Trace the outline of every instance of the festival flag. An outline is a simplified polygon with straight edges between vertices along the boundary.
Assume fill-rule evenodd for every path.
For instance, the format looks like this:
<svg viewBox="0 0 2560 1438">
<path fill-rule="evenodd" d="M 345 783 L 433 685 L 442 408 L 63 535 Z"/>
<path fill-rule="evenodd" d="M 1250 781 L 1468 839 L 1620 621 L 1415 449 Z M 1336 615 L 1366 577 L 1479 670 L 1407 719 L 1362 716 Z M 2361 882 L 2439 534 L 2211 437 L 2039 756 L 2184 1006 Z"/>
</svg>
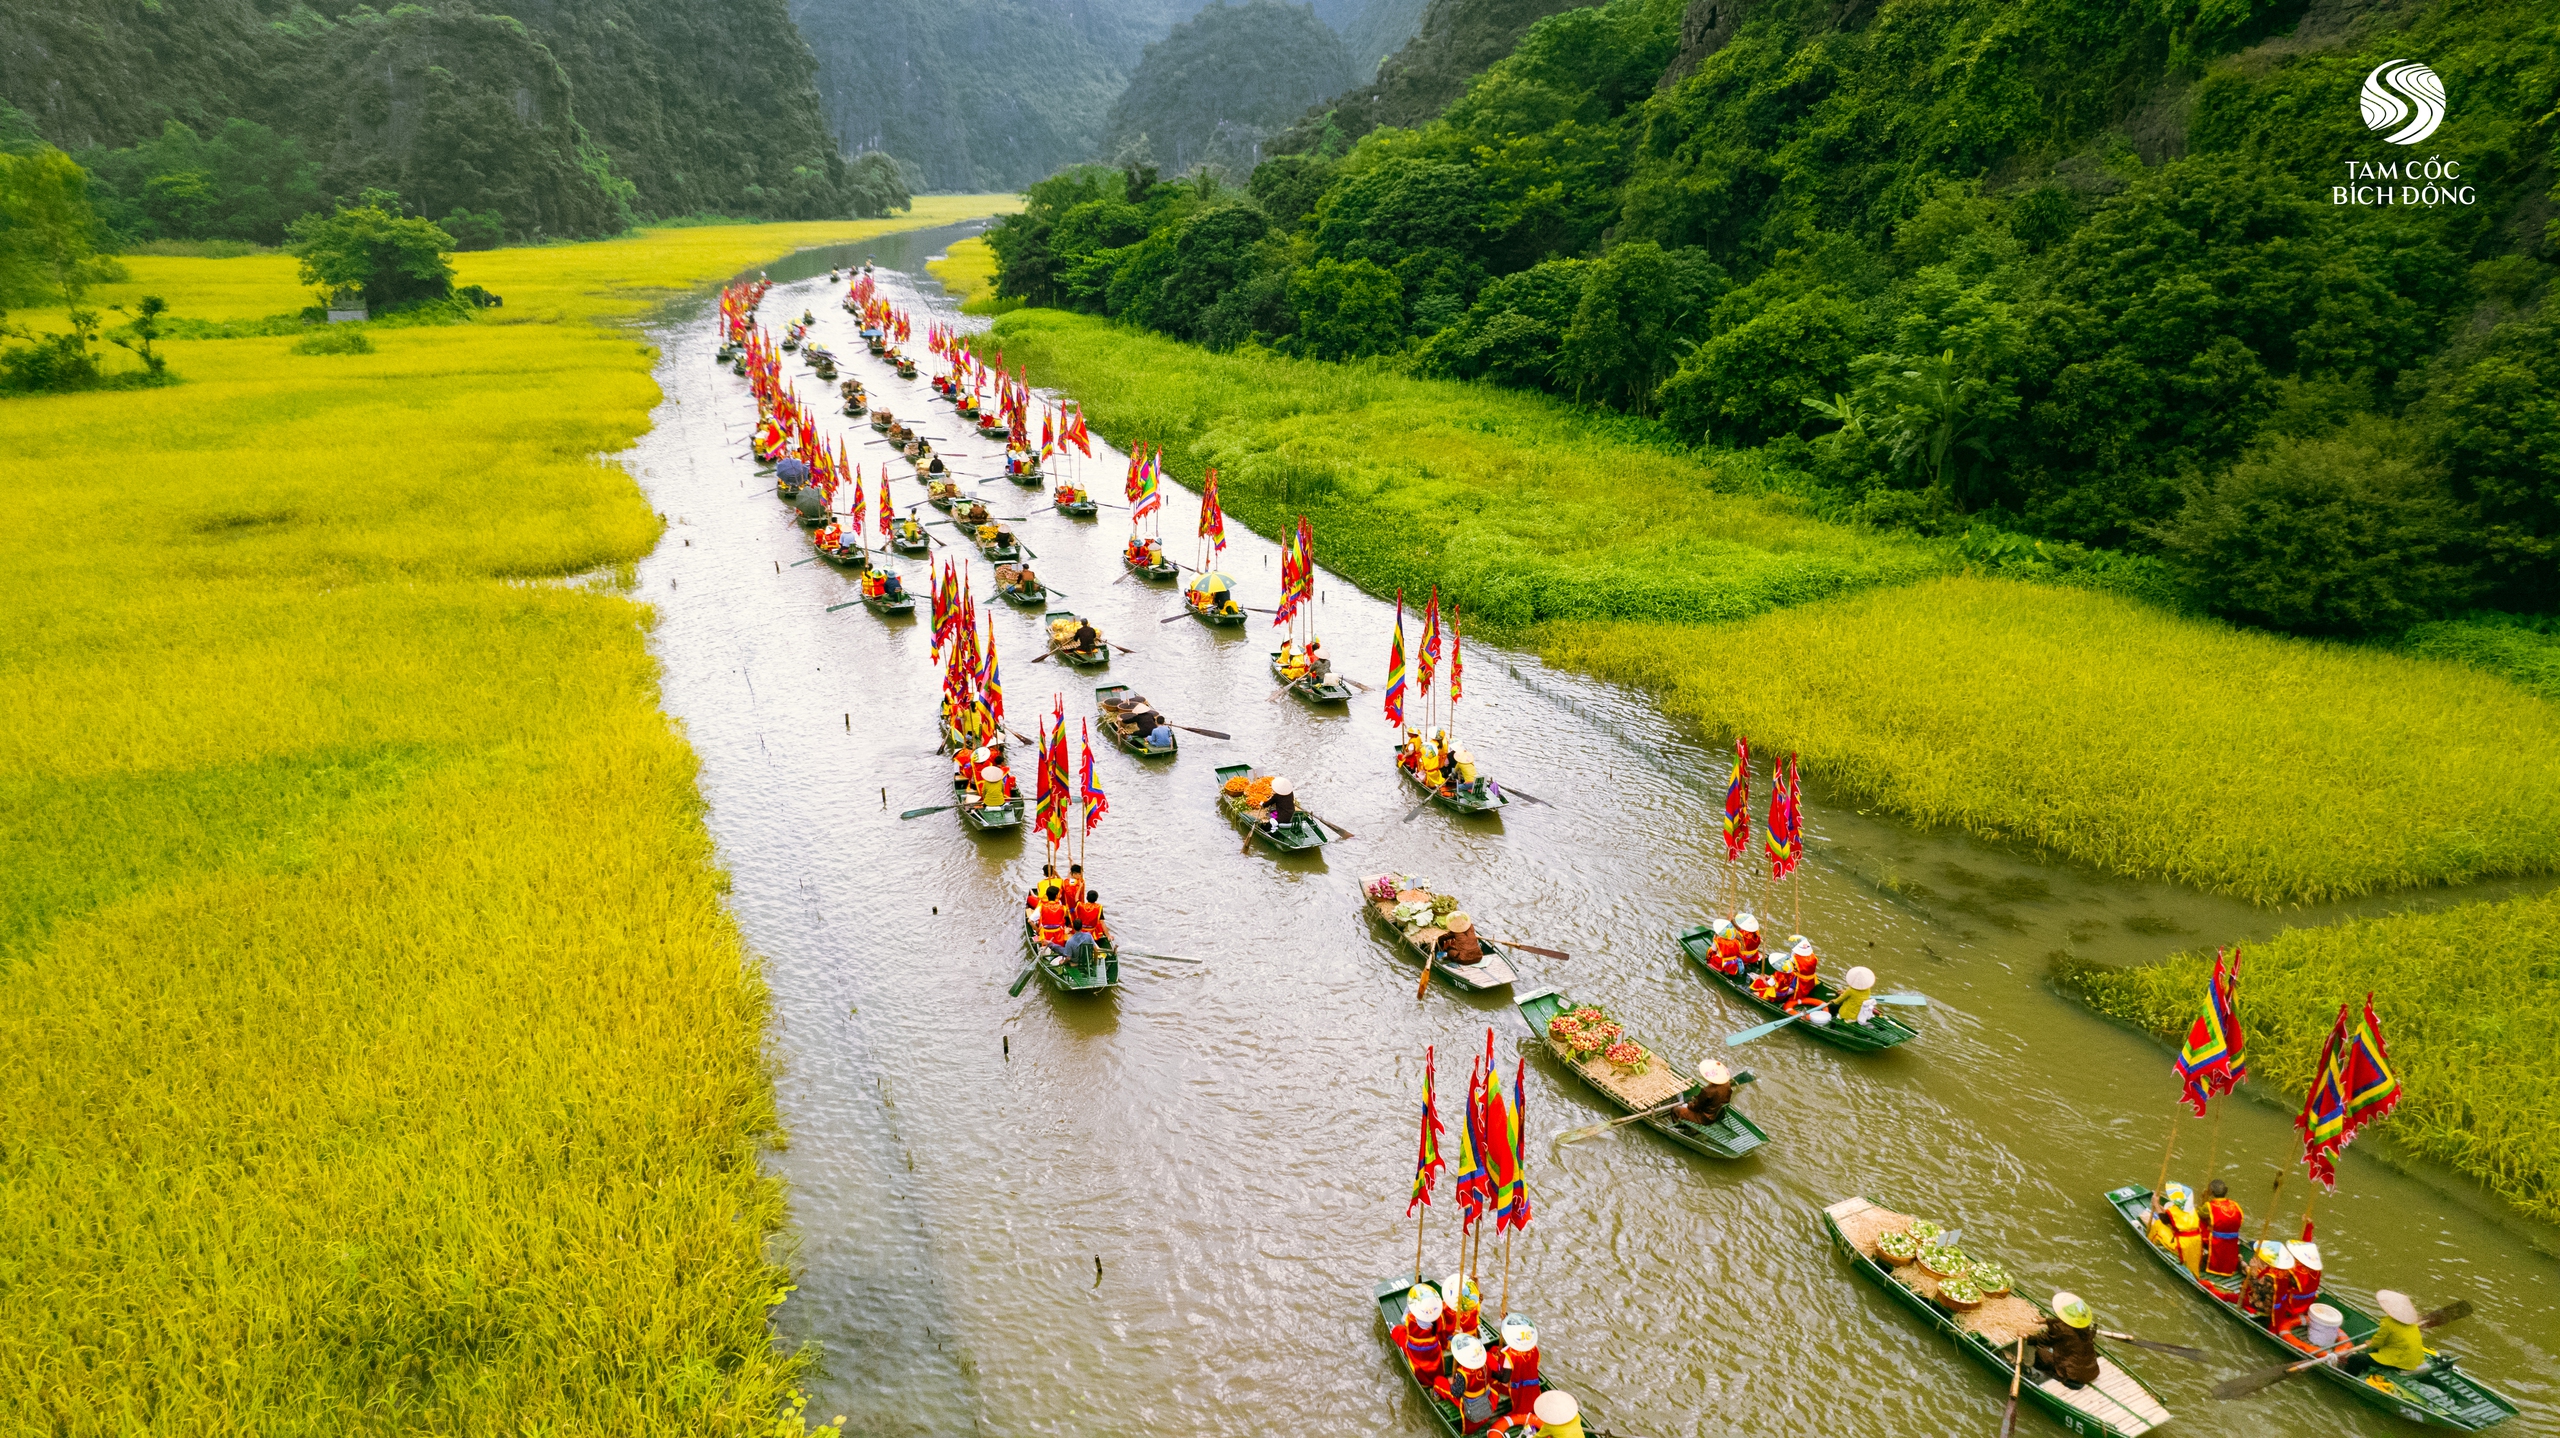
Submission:
<svg viewBox="0 0 2560 1438">
<path fill-rule="evenodd" d="M 1142 468 L 1136 489 L 1130 496 L 1132 503 L 1131 510 L 1133 522 L 1160 508 L 1162 501 L 1160 486 L 1161 476 L 1161 451 L 1159 447 Z"/>
<path fill-rule="evenodd" d="M 1417 1208 L 1431 1206 L 1433 1188 L 1444 1164 L 1439 1152 L 1438 1139 L 1443 1124 L 1437 1114 L 1434 1089 L 1436 1045 L 1426 1049 L 1418 1157 L 1406 1216 L 1412 1216 Z"/>
<path fill-rule="evenodd" d="M 1516 1115 L 1489 1053 L 1485 1061 L 1487 1079 L 1481 1090 L 1478 1123 L 1479 1139 L 1488 1176 L 1487 1203 L 1494 1210 L 1496 1232 L 1510 1226 L 1508 1214 L 1516 1201 L 1519 1159 Z"/>
<path fill-rule="evenodd" d="M 1738 736 L 1735 745 L 1735 761 L 1729 780 L 1723 825 L 1723 834 L 1728 862 L 1741 862 L 1747 849 L 1749 833 L 1749 755 L 1747 737 Z"/>
<path fill-rule="evenodd" d="M 1459 1156 L 1454 1169 L 1454 1194 L 1462 1214 L 1462 1229 L 1476 1223 L 1486 1206 L 1486 1172 L 1479 1135 L 1479 1105 L 1478 1094 L 1483 1068 L 1481 1059 L 1472 1062 L 1466 1093 L 1463 1101 Z"/>
<path fill-rule="evenodd" d="M 1784 879 L 1795 870 L 1801 851 L 1800 788 L 1795 768 L 1796 756 L 1791 755 L 1784 766 L 1773 763 L 1771 796 L 1764 839 L 1764 851 L 1770 863 L 1773 880 Z"/>
<path fill-rule="evenodd" d="M 1296 532 L 1298 555 L 1298 568 L 1297 575 L 1298 597 L 1302 602 L 1313 603 L 1316 567 L 1313 555 L 1313 537 L 1310 523 L 1302 514 L 1297 521 Z"/>
<path fill-rule="evenodd" d="M 1198 535 L 1211 543 L 1213 553 L 1222 552 L 1227 543 L 1222 510 L 1218 499 L 1216 470 L 1212 466 L 1207 471 L 1200 511 Z"/>
<path fill-rule="evenodd" d="M 884 463 L 879 482 L 878 509 L 878 532 L 885 546 L 893 535 L 893 515 L 891 503 L 887 467 Z"/>
<path fill-rule="evenodd" d="M 1297 533 L 1293 530 L 1282 535 L 1281 571 L 1279 599 L 1274 615 L 1274 627 L 1284 627 L 1292 620 L 1298 604 L 1297 578 L 1301 565 Z"/>
<path fill-rule="evenodd" d="M 852 501 L 850 515 L 852 521 L 851 528 L 858 544 L 868 524 L 868 495 L 861 482 L 858 468 L 851 471 Z"/>
<path fill-rule="evenodd" d="M 1088 835 L 1098 826 L 1108 809 L 1107 795 L 1096 782 L 1093 751 L 1090 744 L 1089 725 L 1080 718 L 1079 725 L 1081 748 L 1081 801 L 1083 808 L 1083 829 Z"/>
<path fill-rule="evenodd" d="M 2322 1049 L 2295 1124 L 2303 1141 L 2305 1163 L 2312 1176 L 2333 1192 L 2335 1185 L 2333 1155 L 2343 1144 L 2347 1132 L 2345 1091 L 2340 1069 L 2340 1052 L 2347 1044 L 2348 1008 L 2342 1003 L 2335 1025 Z"/>
<path fill-rule="evenodd" d="M 1431 693 L 1439 657 L 1442 651 L 1440 632 L 1439 601 L 1436 583 L 1423 613 L 1421 630 L 1416 655 L 1418 674 L 1418 691 L 1426 700 Z"/>
<path fill-rule="evenodd" d="M 1508 1130 L 1507 1150 L 1511 1158 L 1511 1175 L 1497 1214 L 1496 1230 L 1525 1228 L 1533 1216 L 1525 1175 L 1525 1059 L 1523 1055 L 1515 1071 L 1507 1116 Z"/>
<path fill-rule="evenodd" d="M 1005 715 L 1001 676 L 997 658 L 995 634 L 991 625 L 988 632 L 985 661 L 980 681 L 980 687 L 989 711 L 990 722 L 999 729 L 1003 725 Z"/>
<path fill-rule="evenodd" d="M 1048 831 L 1057 799 L 1046 758 L 1048 745 L 1046 719 L 1035 717 L 1035 798 L 1034 827 Z M 1057 839 L 1053 836 L 1049 842 L 1054 849 Z"/>
<path fill-rule="evenodd" d="M 2182 1097 L 2199 1118 L 2205 1115 L 2210 1096 L 2231 1092 L 2246 1075 L 2244 1040 L 2239 1024 L 2234 995 L 2240 956 L 2219 950 L 2208 982 L 2203 1010 L 2194 1021 L 2174 1065 L 2182 1084 Z"/>
<path fill-rule="evenodd" d="M 1462 633 L 1458 604 L 1452 599 L 1449 617 L 1450 637 L 1449 660 L 1449 698 L 1453 705 L 1463 697 L 1463 684 Z"/>
<path fill-rule="evenodd" d="M 1057 799 L 1051 811 L 1043 817 L 1042 827 L 1052 849 L 1062 843 L 1068 830 L 1067 811 L 1070 794 L 1070 779 L 1062 713 L 1051 730 L 1048 746 L 1043 760 L 1047 778 Z"/>
<path fill-rule="evenodd" d="M 1385 717 L 1390 724 L 1401 728 L 1405 722 L 1404 707 L 1405 677 L 1405 648 L 1402 621 L 1404 595 L 1401 587 L 1397 594 L 1395 618 L 1384 696 Z"/>
</svg>

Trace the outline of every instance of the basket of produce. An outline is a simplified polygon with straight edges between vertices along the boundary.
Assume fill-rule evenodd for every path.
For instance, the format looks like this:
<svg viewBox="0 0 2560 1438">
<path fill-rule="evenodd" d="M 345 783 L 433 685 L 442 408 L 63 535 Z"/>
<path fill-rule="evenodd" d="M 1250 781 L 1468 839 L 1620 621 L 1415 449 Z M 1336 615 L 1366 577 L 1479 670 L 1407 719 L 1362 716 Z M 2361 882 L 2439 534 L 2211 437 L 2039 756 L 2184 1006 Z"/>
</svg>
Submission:
<svg viewBox="0 0 2560 1438">
<path fill-rule="evenodd" d="M 1974 1280 L 1967 1276 L 1958 1275 L 1944 1278 L 1937 1283 L 1938 1298 L 1942 1305 L 1954 1312 L 1967 1313 L 1981 1307 L 1986 1296 Z"/>
<path fill-rule="evenodd" d="M 1233 796 L 1240 796 L 1246 793 L 1248 786 L 1248 780 L 1240 775 L 1227 779 L 1221 789 L 1225 794 Z"/>
<path fill-rule="evenodd" d="M 1431 900 L 1434 916 L 1445 916 L 1455 911 L 1457 907 L 1457 900 L 1452 895 L 1434 895 Z"/>
<path fill-rule="evenodd" d="M 1999 1264 L 1989 1261 L 1977 1260 L 1970 1265 L 1966 1275 L 1986 1300 L 2007 1295 L 2013 1287 L 2013 1280 Z"/>
<path fill-rule="evenodd" d="M 1960 1249 L 1939 1242 L 1922 1246 L 1917 1258 L 1920 1267 L 1932 1276 L 1943 1280 L 1967 1273 L 1968 1259 Z"/>
<path fill-rule="evenodd" d="M 1267 776 L 1253 778 L 1245 790 L 1244 797 L 1246 804 L 1251 807 L 1260 808 L 1267 804 L 1273 793 L 1273 779 Z"/>
<path fill-rule="evenodd" d="M 1620 1075 L 1629 1077 L 1640 1076 L 1648 1072 L 1655 1057 L 1640 1044 L 1632 1040 L 1622 1040 L 1608 1047 L 1604 1056 Z"/>
<path fill-rule="evenodd" d="M 1944 1233 L 1943 1226 L 1927 1219 L 1915 1219 L 1910 1224 L 1907 1231 L 1917 1244 L 1924 1245 L 1931 1243 Z"/>
<path fill-rule="evenodd" d="M 1883 1233 L 1876 1240 L 1877 1255 L 1889 1265 L 1897 1267 L 1915 1262 L 1919 1245 L 1908 1230 Z"/>
</svg>

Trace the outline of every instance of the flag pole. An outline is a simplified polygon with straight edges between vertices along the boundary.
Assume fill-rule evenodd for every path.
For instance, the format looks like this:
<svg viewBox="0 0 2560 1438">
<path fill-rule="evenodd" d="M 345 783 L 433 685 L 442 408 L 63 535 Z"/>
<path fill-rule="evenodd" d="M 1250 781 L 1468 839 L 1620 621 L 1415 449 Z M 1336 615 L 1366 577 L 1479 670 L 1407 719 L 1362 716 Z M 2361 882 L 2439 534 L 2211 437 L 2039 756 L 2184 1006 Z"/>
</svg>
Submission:
<svg viewBox="0 0 2560 1438">
<path fill-rule="evenodd" d="M 1423 1263 L 1424 1224 L 1427 1219 L 1428 1205 L 1424 1204 L 1417 1211 L 1417 1240 L 1414 1284 L 1419 1285 L 1422 1281 Z"/>
<path fill-rule="evenodd" d="M 1514 1230 L 1506 1230 L 1503 1252 L 1502 1303 L 1497 1315 L 1497 1328 L 1501 1317 L 1509 1315 L 1508 1296 L 1508 1278 L 1510 1265 L 1511 1241 Z"/>
<path fill-rule="evenodd" d="M 2221 1124 L 2223 1105 L 2215 1104 L 2212 1108 L 2212 1122 L 2209 1141 L 2208 1161 L 2203 1176 L 2204 1182 L 2208 1185 L 2215 1179 L 2218 1160 L 2219 1134 Z"/>
<path fill-rule="evenodd" d="M 2251 1245 L 2253 1251 L 2260 1244 L 2264 1243 L 2273 1228 L 2280 1203 L 2281 1191 L 2290 1172 L 2289 1164 L 2283 1169 L 2278 1171 L 2273 1181 L 2270 1198 L 2257 1239 Z"/>
<path fill-rule="evenodd" d="M 2153 1186 L 2153 1205 L 2155 1212 L 2161 1206 L 2167 1177 L 2174 1152 L 2179 1123 L 2183 1116 L 2183 1107 L 2173 1107 L 2172 1121 L 2158 1179 Z"/>
</svg>

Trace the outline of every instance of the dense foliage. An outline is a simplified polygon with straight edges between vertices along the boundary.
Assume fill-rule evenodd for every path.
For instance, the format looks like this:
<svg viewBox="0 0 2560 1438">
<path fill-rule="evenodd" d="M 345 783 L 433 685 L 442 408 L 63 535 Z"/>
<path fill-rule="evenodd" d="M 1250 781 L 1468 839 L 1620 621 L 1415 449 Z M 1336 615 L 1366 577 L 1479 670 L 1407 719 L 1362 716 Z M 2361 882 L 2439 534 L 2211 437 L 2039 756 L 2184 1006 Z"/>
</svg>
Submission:
<svg viewBox="0 0 2560 1438">
<path fill-rule="evenodd" d="M 299 277 L 327 297 L 352 295 L 374 310 L 448 297 L 452 290 L 453 269 L 447 257 L 454 247 L 453 237 L 426 219 L 402 216 L 397 194 L 368 190 L 357 206 L 342 206 L 326 217 L 314 213 L 297 219 L 290 228 L 289 250 L 299 259 Z"/>
<path fill-rule="evenodd" d="M 1248 175 L 1259 162 L 1265 136 L 1315 103 L 1351 87 L 1354 73 L 1346 46 L 1307 6 L 1260 0 L 1233 5 L 1217 0 L 1149 47 L 1108 116 L 1105 151 L 1117 155 L 1135 150 L 1176 173 L 1204 165 L 1239 176 Z"/>
<path fill-rule="evenodd" d="M 271 4 L 250 0 L 133 7 L 77 0 L 0 12 L 0 94 L 32 110 L 34 128 L 72 151 L 98 178 L 100 208 L 119 232 L 136 239 L 225 239 L 276 245 L 290 220 L 371 185 L 397 189 L 473 243 L 614 233 L 637 217 L 716 212 L 783 218 L 886 213 L 908 198 L 903 174 L 887 159 L 846 162 L 819 118 L 810 59 L 779 0 L 702 8 L 665 0 L 577 0 L 541 6 L 532 20 L 451 5 Z"/>
<path fill-rule="evenodd" d="M 2560 603 L 2560 336 L 2545 313 L 2554 238 L 2545 231 L 2560 27 L 2521 0 L 2438 1 L 2401 25 L 2345 40 L 2282 3 L 2127 8 L 2088 0 L 1913 0 L 1880 9 L 1770 0 L 1684 53 L 1682 0 L 1615 0 L 1543 18 L 1436 120 L 1267 160 L 1242 188 L 1082 169 L 1043 183 L 993 237 L 1005 297 L 1108 314 L 1195 342 L 1334 358 L 1381 356 L 1418 371 L 1534 388 L 1662 420 L 1697 444 L 1754 448 L 1828 515 L 1939 534 L 1993 526 L 2055 541 L 2163 556 L 2205 606 L 2236 619 L 2309 632 L 2389 632 L 2475 602 L 2541 612 Z M 2401 55 L 2424 55 L 2456 99 L 2440 132 L 2406 151 L 2366 131 L 2355 98 L 2368 69 Z M 2459 164 L 2462 201 L 2352 205 L 2334 193 L 2346 164 Z"/>
</svg>

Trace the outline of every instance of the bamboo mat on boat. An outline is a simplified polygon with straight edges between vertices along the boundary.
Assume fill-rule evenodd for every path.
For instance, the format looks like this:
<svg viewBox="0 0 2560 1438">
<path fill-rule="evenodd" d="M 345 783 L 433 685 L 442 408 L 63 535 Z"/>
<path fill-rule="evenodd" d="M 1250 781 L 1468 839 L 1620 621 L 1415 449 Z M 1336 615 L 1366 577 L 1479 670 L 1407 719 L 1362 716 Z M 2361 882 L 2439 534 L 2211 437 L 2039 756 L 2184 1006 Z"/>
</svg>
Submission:
<svg viewBox="0 0 2560 1438">
<path fill-rule="evenodd" d="M 1653 1064 L 1641 1075 L 1623 1074 L 1603 1056 L 1575 1061 L 1576 1067 L 1587 1080 L 1631 1110 L 1641 1110 L 1659 1106 L 1678 1096 L 1687 1085 L 1657 1055 Z"/>
</svg>

